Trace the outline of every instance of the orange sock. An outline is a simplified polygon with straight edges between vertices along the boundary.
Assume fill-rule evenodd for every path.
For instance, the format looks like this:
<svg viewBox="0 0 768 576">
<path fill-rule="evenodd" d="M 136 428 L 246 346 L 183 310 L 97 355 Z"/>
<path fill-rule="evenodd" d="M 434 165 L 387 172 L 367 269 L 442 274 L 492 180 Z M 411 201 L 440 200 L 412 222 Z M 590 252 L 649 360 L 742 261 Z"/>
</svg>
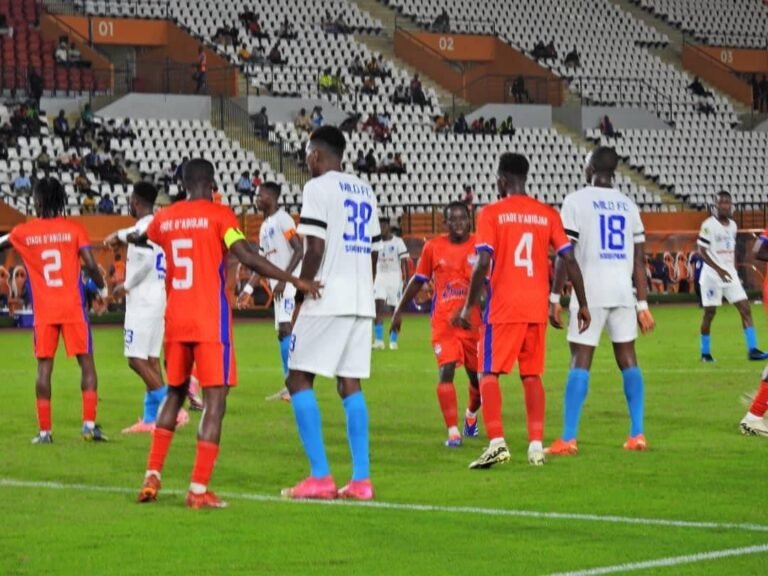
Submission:
<svg viewBox="0 0 768 576">
<path fill-rule="evenodd" d="M 51 401 L 48 399 L 37 399 L 36 403 L 38 423 L 39 423 L 39 430 L 43 432 L 47 432 L 51 431 L 52 422 L 51 413 Z"/>
<path fill-rule="evenodd" d="M 480 389 L 482 401 L 482 412 L 486 430 L 489 439 L 492 440 L 504 437 L 504 432 L 502 418 L 502 400 L 498 377 L 495 375 L 487 375 L 482 378 L 480 382 Z"/>
<path fill-rule="evenodd" d="M 481 405 L 481 397 L 480 390 L 474 387 L 470 384 L 468 387 L 469 398 L 468 403 L 468 410 L 473 413 L 476 413 L 480 409 Z"/>
<path fill-rule="evenodd" d="M 175 432 L 162 428 L 156 427 L 152 433 L 152 442 L 147 464 L 147 470 L 150 471 L 162 472 L 163 466 L 170 447 L 171 442 Z"/>
<path fill-rule="evenodd" d="M 538 441 L 543 441 L 545 406 L 545 393 L 540 376 L 527 376 L 522 378 L 525 396 L 529 442 Z"/>
<path fill-rule="evenodd" d="M 96 390 L 86 390 L 82 392 L 82 418 L 84 422 L 95 422 L 96 418 L 98 398 Z"/>
<path fill-rule="evenodd" d="M 762 381 L 760 387 L 750 408 L 750 413 L 759 417 L 763 417 L 768 411 L 768 381 Z"/>
<path fill-rule="evenodd" d="M 215 463 L 219 450 L 219 445 L 211 442 L 198 440 L 196 456 L 191 479 L 192 483 L 199 484 L 203 486 L 207 486 L 211 477 Z"/>
<path fill-rule="evenodd" d="M 437 395 L 446 426 L 447 428 L 456 427 L 458 423 L 458 418 L 457 397 L 455 388 L 452 383 L 439 383 L 437 387 Z"/>
</svg>

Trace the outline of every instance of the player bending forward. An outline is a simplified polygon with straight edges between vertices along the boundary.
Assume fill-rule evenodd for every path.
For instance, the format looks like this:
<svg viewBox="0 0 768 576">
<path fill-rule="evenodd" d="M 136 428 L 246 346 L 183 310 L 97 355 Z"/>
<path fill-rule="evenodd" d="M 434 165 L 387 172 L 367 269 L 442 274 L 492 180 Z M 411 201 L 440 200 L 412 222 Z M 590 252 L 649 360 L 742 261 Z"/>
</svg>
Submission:
<svg viewBox="0 0 768 576">
<path fill-rule="evenodd" d="M 403 286 L 407 280 L 408 274 L 407 264 L 409 253 L 403 239 L 392 234 L 389 218 L 380 218 L 380 225 L 382 240 L 382 247 L 378 257 L 374 286 L 374 295 L 376 310 L 376 320 L 374 326 L 374 335 L 373 350 L 381 350 L 385 349 L 384 336 L 384 320 L 389 308 L 397 306 L 402 294 Z M 398 350 L 398 331 L 390 327 L 389 339 L 389 349 Z"/>
<path fill-rule="evenodd" d="M 107 297 L 104 280 L 93 257 L 87 233 L 81 225 L 64 217 L 67 200 L 63 186 L 55 178 L 44 178 L 36 184 L 33 195 L 34 205 L 38 218 L 17 226 L 6 236 L 0 238 L 0 249 L 4 249 L 10 243 L 21 257 L 28 273 L 33 297 L 34 331 L 34 351 L 38 365 L 36 385 L 36 403 L 39 431 L 32 441 L 36 445 L 53 443 L 51 408 L 52 373 L 59 337 L 63 337 L 68 357 L 76 356 L 81 372 L 82 408 L 82 437 L 87 441 L 107 441 L 96 421 L 97 403 L 97 379 L 88 314 L 81 277 L 81 260 L 85 271 L 101 292 L 102 297 Z"/>
<path fill-rule="evenodd" d="M 129 236 L 129 242 L 140 244 L 149 240 L 160 246 L 168 256 L 166 281 L 167 303 L 165 318 L 165 352 L 169 390 L 160 410 L 154 429 L 144 482 L 138 497 L 139 502 L 155 501 L 160 487 L 161 473 L 176 427 L 179 412 L 187 395 L 192 369 L 195 364 L 203 395 L 204 411 L 199 425 L 196 457 L 186 503 L 190 508 L 219 508 L 225 506 L 208 487 L 218 453 L 228 391 L 237 381 L 232 332 L 232 315 L 226 292 L 226 262 L 228 250 L 242 263 L 262 275 L 293 283 L 299 289 L 317 293 L 317 283 L 300 280 L 274 266 L 251 249 L 239 228 L 237 219 L 229 208 L 213 202 L 214 168 L 209 161 L 194 158 L 186 163 L 183 172 L 183 183 L 189 199 L 172 205 L 158 213 L 143 234 Z"/>
<path fill-rule="evenodd" d="M 399 334 L 402 322 L 402 314 L 407 306 L 430 279 L 434 282 L 434 307 L 431 314 L 432 332 L 432 345 L 438 365 L 439 377 L 437 396 L 448 432 L 447 447 L 461 447 L 462 438 L 458 428 L 457 398 L 454 381 L 456 367 L 464 366 L 469 378 L 469 398 L 464 421 L 464 437 L 474 437 L 478 436 L 477 415 L 481 403 L 478 378 L 477 349 L 481 319 L 479 305 L 474 308 L 470 318 L 471 328 L 453 327 L 451 321 L 463 304 L 468 291 L 473 266 L 477 258 L 475 251 L 475 236 L 470 233 L 470 215 L 466 203 L 454 202 L 446 207 L 444 213 L 448 234 L 432 239 L 425 244 L 415 273 L 408 285 L 394 313 L 392 320 L 392 330 Z"/>
<path fill-rule="evenodd" d="M 312 178 L 305 186 L 298 232 L 305 237 L 305 254 L 300 277 L 305 280 L 316 279 L 326 286 L 320 299 L 305 301 L 299 310 L 294 327 L 287 382 L 299 434 L 310 464 L 310 476 L 296 485 L 281 492 L 285 497 L 328 499 L 339 497 L 363 500 L 372 499 L 374 495 L 369 468 L 368 413 L 360 381 L 369 377 L 371 357 L 370 334 L 375 313 L 373 287 L 376 253 L 381 243 L 376 197 L 370 186 L 352 175 L 342 173 L 341 164 L 346 144 L 343 133 L 334 127 L 324 126 L 313 132 L 307 145 L 306 159 Z M 346 416 L 348 440 L 352 456 L 352 480 L 338 492 L 328 464 L 322 434 L 320 413 L 313 388 L 317 374 L 329 378 L 335 378 Z"/>
<path fill-rule="evenodd" d="M 298 274 L 304 253 L 302 241 L 297 234 L 293 218 L 279 206 L 280 185 L 273 182 L 266 182 L 260 186 L 256 201 L 258 207 L 264 214 L 265 219 L 260 228 L 259 243 L 259 252 L 274 265 L 293 274 Z M 288 359 L 290 346 L 292 317 L 295 307 L 296 288 L 282 281 L 270 280 L 274 306 L 275 327 L 277 331 L 284 379 L 288 373 Z M 252 294 L 259 281 L 258 275 L 253 274 L 246 285 L 238 301 L 238 306 L 243 306 Z M 291 401 L 286 387 L 266 399 L 278 400 Z"/>
<path fill-rule="evenodd" d="M 546 452 L 557 455 L 577 454 L 578 449 L 576 439 L 580 415 L 588 390 L 590 371 L 594 352 L 599 343 L 602 331 L 606 329 L 613 344 L 614 356 L 621 371 L 630 418 L 630 435 L 623 448 L 630 450 L 645 450 L 647 446 L 644 434 L 644 383 L 642 373 L 638 366 L 634 343 L 637 337 L 638 321 L 644 334 L 654 328 L 654 321 L 648 309 L 646 276 L 644 266 L 644 230 L 638 209 L 634 202 L 612 187 L 619 158 L 613 148 L 599 147 L 592 154 L 586 169 L 590 185 L 567 196 L 560 212 L 565 229 L 575 248 L 575 257 L 582 271 L 592 320 L 589 330 L 579 331 L 576 319 L 577 301 L 571 298 L 571 319 L 568 329 L 571 357 L 570 369 L 565 389 L 563 437 L 554 442 Z M 565 270 L 558 264 L 551 299 L 554 325 L 561 328 L 559 300 L 565 280 Z M 636 299 L 633 290 L 633 278 L 637 291 Z"/>
<path fill-rule="evenodd" d="M 478 260 L 473 271 L 468 295 L 456 322 L 467 328 L 471 326 L 472 311 L 478 304 L 487 277 L 487 294 L 479 347 L 479 364 L 482 374 L 480 385 L 483 418 L 491 445 L 468 467 L 480 469 L 509 461 L 510 456 L 504 437 L 499 375 L 509 373 L 517 362 L 524 389 L 529 439 L 528 460 L 533 465 L 543 465 L 545 458 L 543 443 L 545 404 L 545 394 L 541 379 L 545 363 L 546 329 L 548 319 L 549 271 L 550 267 L 549 252 L 551 247 L 565 263 L 580 305 L 577 315 L 580 331 L 589 328 L 590 318 L 581 273 L 557 211 L 526 195 L 525 188 L 529 167 L 527 159 L 520 154 L 506 153 L 500 157 L 496 186 L 502 199 L 485 207 L 480 214 L 477 229 Z"/>
</svg>

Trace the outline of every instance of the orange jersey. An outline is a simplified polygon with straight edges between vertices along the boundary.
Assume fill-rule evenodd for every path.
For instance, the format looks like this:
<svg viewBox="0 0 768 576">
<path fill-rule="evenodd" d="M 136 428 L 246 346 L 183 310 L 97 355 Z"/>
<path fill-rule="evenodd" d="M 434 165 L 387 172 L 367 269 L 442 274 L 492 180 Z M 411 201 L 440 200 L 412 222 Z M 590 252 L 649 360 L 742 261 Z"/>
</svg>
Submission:
<svg viewBox="0 0 768 576">
<path fill-rule="evenodd" d="M 550 287 L 550 270 L 549 251 L 550 247 L 559 253 L 572 249 L 563 227 L 559 214 L 552 208 L 532 198 L 521 195 L 511 195 L 484 208 L 480 214 L 477 229 L 477 250 L 489 252 L 493 256 L 487 289 L 487 302 L 483 320 L 490 324 L 515 323 L 546 323 L 548 318 L 548 298 Z"/>
<path fill-rule="evenodd" d="M 21 257 L 27 270 L 32 292 L 35 325 L 52 324 L 56 325 L 80 322 L 86 319 L 84 290 L 81 278 L 80 249 L 90 249 L 90 242 L 86 231 L 80 224 L 62 217 L 47 219 L 36 219 L 15 227 L 10 234 L 10 241 Z"/>
<path fill-rule="evenodd" d="M 459 244 L 452 243 L 447 235 L 442 235 L 425 243 L 414 277 L 426 282 L 432 279 L 434 283 L 432 318 L 433 331 L 439 331 L 450 327 L 451 320 L 464 304 L 467 294 L 474 264 L 477 258 L 475 250 L 476 238 L 472 234 L 466 242 Z M 473 310 L 472 324 L 477 327 L 481 320 L 479 306 Z"/>
<path fill-rule="evenodd" d="M 166 285 L 167 299 L 165 318 L 165 342 L 214 342 L 227 344 L 231 343 L 231 310 L 226 293 L 227 268 L 226 263 L 227 247 L 235 241 L 243 238 L 237 219 L 229 208 L 206 200 L 191 200 L 176 203 L 161 211 L 155 216 L 147 230 L 147 236 L 164 250 L 167 263 Z"/>
</svg>

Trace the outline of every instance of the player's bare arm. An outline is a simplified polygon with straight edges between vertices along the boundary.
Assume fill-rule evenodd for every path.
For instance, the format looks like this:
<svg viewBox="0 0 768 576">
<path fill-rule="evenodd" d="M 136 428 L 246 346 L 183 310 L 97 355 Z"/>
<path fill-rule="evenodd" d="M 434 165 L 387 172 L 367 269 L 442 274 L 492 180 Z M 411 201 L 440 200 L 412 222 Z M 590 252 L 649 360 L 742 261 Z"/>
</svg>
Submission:
<svg viewBox="0 0 768 576">
<path fill-rule="evenodd" d="M 291 258 L 286 269 L 289 272 L 295 270 L 304 257 L 304 250 L 303 243 L 297 235 L 295 235 L 290 239 L 289 243 L 293 251 Z M 273 297 L 277 299 L 282 298 L 286 285 L 285 281 L 280 281 L 275 287 L 273 291 Z"/>
<path fill-rule="evenodd" d="M 407 283 L 408 281 L 408 263 L 407 259 L 401 259 L 400 261 L 401 271 L 401 275 L 403 284 Z"/>
<path fill-rule="evenodd" d="M 655 327 L 655 321 L 648 307 L 647 298 L 648 287 L 645 269 L 644 258 L 645 252 L 644 247 L 644 243 L 636 243 L 634 249 L 634 258 L 633 277 L 637 295 L 637 313 L 638 321 L 642 334 L 650 333 Z"/>
<path fill-rule="evenodd" d="M 756 239 L 753 248 L 753 254 L 754 258 L 760 261 L 768 262 L 768 239 L 761 236 Z"/>
<path fill-rule="evenodd" d="M 558 260 L 562 259 L 566 273 L 572 284 L 573 288 L 573 293 L 578 300 L 579 306 L 577 314 L 579 326 L 579 332 L 582 333 L 588 329 L 591 323 L 591 317 L 588 308 L 588 304 L 582 274 L 573 250 L 569 250 L 558 256 Z"/>
<path fill-rule="evenodd" d="M 699 246 L 699 251 L 705 263 L 713 269 L 718 274 L 722 281 L 729 283 L 733 280 L 729 272 L 725 270 L 716 263 L 712 257 L 708 249 L 702 246 Z"/>
<path fill-rule="evenodd" d="M 305 293 L 313 297 L 319 296 L 321 285 L 312 279 L 306 279 L 302 273 L 302 278 L 296 278 L 288 272 L 280 269 L 255 251 L 250 246 L 244 239 L 240 239 L 231 244 L 229 248 L 230 252 L 243 264 L 262 276 L 288 282 L 294 285 L 298 291 Z"/>
<path fill-rule="evenodd" d="M 555 260 L 554 278 L 550 295 L 549 312 L 549 319 L 550 325 L 556 329 L 563 329 L 564 327 L 561 317 L 562 311 L 562 307 L 560 303 L 560 299 L 564 289 L 565 283 L 567 279 L 565 263 L 562 258 L 558 257 Z"/>
<path fill-rule="evenodd" d="M 239 296 L 237 297 L 236 304 L 237 308 L 240 309 L 246 307 L 248 301 L 255 289 L 259 284 L 260 280 L 260 276 L 256 273 L 252 273 L 250 277 Z"/>
<path fill-rule="evenodd" d="M 478 254 L 478 259 L 473 269 L 468 292 L 464 305 L 457 315 L 452 321 L 452 325 L 466 329 L 471 329 L 471 312 L 474 307 L 479 305 L 484 286 L 484 282 L 490 268 L 491 258 L 491 254 L 485 251 L 480 251 Z"/>
<path fill-rule="evenodd" d="M 425 282 L 423 278 L 416 276 L 412 277 L 405 290 L 393 314 L 391 322 L 391 331 L 399 333 L 401 329 L 402 319 L 402 314 L 409 302 L 411 302 L 417 295 L 422 288 Z"/>
<path fill-rule="evenodd" d="M 105 292 L 106 287 L 104 279 L 99 271 L 97 264 L 90 248 L 82 248 L 80 251 L 80 255 L 83 265 L 83 269 L 91 280 L 92 279 L 96 285 L 102 292 L 102 297 L 106 296 Z"/>
</svg>

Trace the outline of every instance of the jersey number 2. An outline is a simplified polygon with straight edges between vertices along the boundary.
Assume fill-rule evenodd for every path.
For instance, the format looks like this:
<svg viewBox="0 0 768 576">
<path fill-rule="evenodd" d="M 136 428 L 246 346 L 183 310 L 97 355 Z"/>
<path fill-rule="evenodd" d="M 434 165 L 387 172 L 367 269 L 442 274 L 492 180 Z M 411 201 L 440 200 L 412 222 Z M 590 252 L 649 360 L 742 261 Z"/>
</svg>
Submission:
<svg viewBox="0 0 768 576">
<path fill-rule="evenodd" d="M 177 239 L 172 241 L 171 245 L 174 268 L 183 273 L 183 277 L 177 278 L 175 274 L 171 284 L 173 288 L 179 290 L 186 290 L 191 288 L 193 283 L 193 261 L 191 257 L 182 255 L 182 250 L 191 250 L 193 246 L 192 239 Z"/>
<path fill-rule="evenodd" d="M 522 236 L 514 254 L 514 263 L 515 267 L 524 268 L 526 269 L 528 277 L 534 277 L 534 270 L 532 256 L 533 238 L 533 234 L 529 232 L 525 232 Z"/>
<path fill-rule="evenodd" d="M 63 279 L 54 277 L 60 272 L 62 267 L 61 252 L 57 249 L 50 249 L 42 252 L 41 255 L 43 262 L 43 274 L 47 286 L 52 287 L 63 287 Z"/>
</svg>

